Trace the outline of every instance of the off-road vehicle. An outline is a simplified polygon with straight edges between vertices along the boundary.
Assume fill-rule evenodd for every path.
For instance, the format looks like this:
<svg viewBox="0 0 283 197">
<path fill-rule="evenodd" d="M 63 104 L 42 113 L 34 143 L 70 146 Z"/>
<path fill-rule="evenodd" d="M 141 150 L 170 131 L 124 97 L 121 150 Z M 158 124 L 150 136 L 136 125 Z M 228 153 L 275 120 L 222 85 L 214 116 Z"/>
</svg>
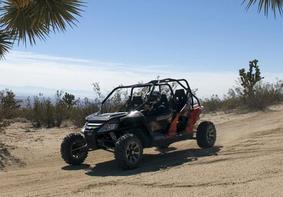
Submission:
<svg viewBox="0 0 283 197">
<path fill-rule="evenodd" d="M 86 122 L 81 132 L 72 133 L 65 137 L 61 145 L 61 155 L 65 162 L 72 165 L 80 165 L 86 158 L 90 150 L 102 149 L 114 152 L 115 158 L 122 169 L 129 169 L 136 168 L 140 162 L 142 158 L 144 148 L 155 147 L 160 149 L 168 147 L 171 144 L 178 141 L 190 139 L 196 139 L 198 145 L 202 148 L 207 148 L 211 147 L 215 144 L 216 136 L 216 130 L 214 124 L 208 121 L 201 122 L 197 125 L 201 111 L 201 107 L 199 99 L 194 95 L 186 79 L 169 79 L 155 80 L 146 83 L 127 86 L 121 86 L 114 88 L 102 102 L 100 111 L 86 117 Z M 124 101 L 123 105 L 120 101 Z"/>
</svg>

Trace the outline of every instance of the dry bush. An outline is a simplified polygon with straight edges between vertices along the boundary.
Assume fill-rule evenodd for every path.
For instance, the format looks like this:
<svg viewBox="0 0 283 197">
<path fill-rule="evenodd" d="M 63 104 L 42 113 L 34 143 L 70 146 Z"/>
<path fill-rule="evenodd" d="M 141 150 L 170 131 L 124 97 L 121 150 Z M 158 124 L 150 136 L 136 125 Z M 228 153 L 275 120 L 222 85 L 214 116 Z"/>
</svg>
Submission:
<svg viewBox="0 0 283 197">
<path fill-rule="evenodd" d="M 275 84 L 269 83 L 258 84 L 255 88 L 254 95 L 250 97 L 244 97 L 244 101 L 248 109 L 249 108 L 251 110 L 263 110 L 267 107 L 271 105 L 279 103 L 283 101 L 283 85 L 282 81 L 280 81 Z"/>
<path fill-rule="evenodd" d="M 36 96 L 32 98 L 28 98 L 24 101 L 22 106 L 19 111 L 19 116 L 27 119 L 32 122 L 33 126 L 37 128 L 41 127 L 45 127 L 49 128 L 54 127 L 60 127 L 63 121 L 71 120 L 74 125 L 78 127 L 82 126 L 84 124 L 86 116 L 95 112 L 99 111 L 99 106 L 98 101 L 92 101 L 86 98 L 82 100 L 78 98 L 76 101 L 75 96 L 68 93 L 64 93 L 61 91 L 57 91 L 55 97 L 52 99 L 41 96 Z"/>
<path fill-rule="evenodd" d="M 210 112 L 219 111 L 223 110 L 226 111 L 237 109 L 242 109 L 250 111 L 259 110 L 264 110 L 269 106 L 283 101 L 283 82 L 279 81 L 274 84 L 272 83 L 263 83 L 260 68 L 258 64 L 258 60 L 254 60 L 249 62 L 249 68 L 247 71 L 243 68 L 239 70 L 239 85 L 234 89 L 230 89 L 227 95 L 226 94 L 222 100 L 217 96 L 214 95 L 210 98 L 204 100 L 203 103 L 206 112 Z"/>
<path fill-rule="evenodd" d="M 70 119 L 76 127 L 80 127 L 84 125 L 85 121 L 85 117 L 89 115 L 98 111 L 99 109 L 99 103 L 95 101 L 90 101 L 90 100 L 86 98 L 82 100 L 79 99 L 76 104 L 76 105 L 71 108 L 70 107 L 69 114 Z"/>
<path fill-rule="evenodd" d="M 13 93 L 13 91 L 7 89 L 5 90 L 0 91 L 0 120 L 3 119 L 10 119 L 15 118 L 18 114 L 18 110 L 20 106 L 19 104 L 20 100 L 19 102 L 15 97 L 17 96 Z"/>
<path fill-rule="evenodd" d="M 274 84 L 272 83 L 258 83 L 254 88 L 254 92 L 252 96 L 247 96 L 241 93 L 239 86 L 237 90 L 229 90 L 229 93 L 222 99 L 215 95 L 202 101 L 202 105 L 204 106 L 204 112 L 226 111 L 237 110 L 253 111 L 266 109 L 269 105 L 277 104 L 283 102 L 283 81 L 279 81 Z"/>
<path fill-rule="evenodd" d="M 215 112 L 221 110 L 223 102 L 218 96 L 219 95 L 213 95 L 209 98 L 207 98 L 202 101 L 202 105 L 204 106 L 204 110 L 207 112 Z"/>
</svg>

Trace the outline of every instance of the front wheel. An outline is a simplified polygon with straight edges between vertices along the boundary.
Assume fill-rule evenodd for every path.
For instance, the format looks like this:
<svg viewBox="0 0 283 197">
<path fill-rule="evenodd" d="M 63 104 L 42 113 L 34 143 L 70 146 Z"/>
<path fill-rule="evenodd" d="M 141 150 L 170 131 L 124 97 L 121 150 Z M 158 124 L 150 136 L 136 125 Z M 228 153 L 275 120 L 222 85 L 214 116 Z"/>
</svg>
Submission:
<svg viewBox="0 0 283 197">
<path fill-rule="evenodd" d="M 196 137 L 197 141 L 197 144 L 202 148 L 209 148 L 213 146 L 214 146 L 216 139 L 216 129 L 213 123 L 208 121 L 205 121 L 200 123 L 197 129 Z"/>
<path fill-rule="evenodd" d="M 115 150 L 114 155 L 115 153 L 115 158 L 118 162 L 119 166 L 124 169 L 132 169 L 137 167 L 141 160 L 143 152 L 143 147 L 141 142 L 138 137 L 132 134 L 126 134 L 124 135 L 118 139 L 115 145 Z"/>
<path fill-rule="evenodd" d="M 69 164 L 74 165 L 79 165 L 84 162 L 88 154 L 87 148 L 87 144 L 85 139 L 84 136 L 79 133 L 71 133 L 64 138 L 61 145 L 61 156 L 64 161 Z"/>
</svg>

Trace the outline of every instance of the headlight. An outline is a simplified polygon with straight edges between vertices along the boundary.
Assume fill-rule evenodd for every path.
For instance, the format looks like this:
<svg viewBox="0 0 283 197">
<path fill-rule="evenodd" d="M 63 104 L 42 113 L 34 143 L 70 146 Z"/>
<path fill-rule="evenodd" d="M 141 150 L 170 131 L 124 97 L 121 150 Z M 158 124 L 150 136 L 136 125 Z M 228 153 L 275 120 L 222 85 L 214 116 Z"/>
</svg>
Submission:
<svg viewBox="0 0 283 197">
<path fill-rule="evenodd" d="M 118 128 L 118 124 L 116 123 L 107 123 L 103 125 L 97 132 L 98 133 L 106 132 L 107 131 L 114 130 Z"/>
<path fill-rule="evenodd" d="M 82 128 L 81 127 L 81 132 L 84 132 L 86 127 L 86 122 Z"/>
</svg>

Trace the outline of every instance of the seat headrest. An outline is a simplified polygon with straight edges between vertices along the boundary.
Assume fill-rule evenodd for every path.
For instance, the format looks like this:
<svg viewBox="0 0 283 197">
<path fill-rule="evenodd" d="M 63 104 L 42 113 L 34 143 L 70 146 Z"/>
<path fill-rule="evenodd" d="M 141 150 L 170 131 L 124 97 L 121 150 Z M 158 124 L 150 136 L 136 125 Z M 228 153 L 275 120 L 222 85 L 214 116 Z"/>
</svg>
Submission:
<svg viewBox="0 0 283 197">
<path fill-rule="evenodd" d="M 161 95 L 160 92 L 156 91 L 152 92 L 152 93 L 148 95 L 148 100 L 151 101 L 158 101 L 156 100 L 160 99 Z"/>
<path fill-rule="evenodd" d="M 167 103 L 168 101 L 166 94 L 162 94 L 161 97 L 160 101 L 163 102 Z"/>
<path fill-rule="evenodd" d="M 163 100 L 167 100 L 167 95 L 165 94 L 161 94 L 161 99 Z"/>
<path fill-rule="evenodd" d="M 185 91 L 184 89 L 179 89 L 175 91 L 175 97 L 185 97 L 186 96 Z"/>
</svg>

